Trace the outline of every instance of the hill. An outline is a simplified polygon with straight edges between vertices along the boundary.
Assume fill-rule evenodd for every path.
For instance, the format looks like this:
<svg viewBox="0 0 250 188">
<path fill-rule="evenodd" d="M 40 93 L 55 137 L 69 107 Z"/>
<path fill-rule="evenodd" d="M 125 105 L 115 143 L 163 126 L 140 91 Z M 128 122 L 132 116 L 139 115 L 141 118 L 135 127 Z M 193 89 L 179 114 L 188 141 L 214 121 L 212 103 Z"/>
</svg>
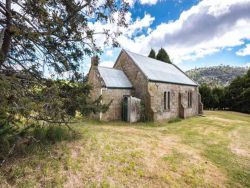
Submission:
<svg viewBox="0 0 250 188">
<path fill-rule="evenodd" d="M 191 78 L 198 83 L 201 84 L 205 83 L 210 85 L 211 86 L 225 86 L 229 84 L 232 80 L 238 76 L 242 76 L 242 75 L 246 74 L 246 73 L 248 69 L 245 67 L 238 67 L 224 66 L 220 65 L 222 66 L 214 66 L 210 67 L 198 68 L 187 71 L 186 72 L 189 76 Z"/>
</svg>

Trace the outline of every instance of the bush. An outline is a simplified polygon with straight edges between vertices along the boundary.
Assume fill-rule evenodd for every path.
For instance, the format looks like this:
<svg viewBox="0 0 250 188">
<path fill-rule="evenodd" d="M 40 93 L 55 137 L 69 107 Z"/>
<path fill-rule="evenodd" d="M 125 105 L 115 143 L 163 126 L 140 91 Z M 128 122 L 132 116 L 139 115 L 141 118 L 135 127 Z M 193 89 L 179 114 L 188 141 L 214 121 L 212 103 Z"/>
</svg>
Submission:
<svg viewBox="0 0 250 188">
<path fill-rule="evenodd" d="M 67 127 L 63 126 L 40 126 L 35 128 L 34 129 L 31 134 L 32 135 L 33 135 L 35 139 L 42 143 L 52 143 L 65 140 L 70 140 L 76 137 L 76 133 L 68 129 Z"/>
</svg>

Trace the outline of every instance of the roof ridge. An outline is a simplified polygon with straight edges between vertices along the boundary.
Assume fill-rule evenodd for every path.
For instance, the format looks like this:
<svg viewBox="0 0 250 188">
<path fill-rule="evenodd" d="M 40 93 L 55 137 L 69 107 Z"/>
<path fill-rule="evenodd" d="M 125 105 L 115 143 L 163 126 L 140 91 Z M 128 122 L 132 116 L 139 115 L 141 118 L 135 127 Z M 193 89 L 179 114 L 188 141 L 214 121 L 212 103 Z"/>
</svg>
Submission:
<svg viewBox="0 0 250 188">
<path fill-rule="evenodd" d="M 132 53 L 140 56 L 154 60 L 161 63 L 166 63 L 166 62 L 153 58 L 137 53 L 133 52 L 132 51 L 123 49 L 124 51 Z M 175 65 L 172 63 L 170 64 L 169 62 L 170 65 Z"/>
<path fill-rule="evenodd" d="M 107 67 L 103 66 L 99 66 L 97 67 L 110 69 L 118 70 L 124 72 L 121 70 L 117 69 L 113 67 Z"/>
<path fill-rule="evenodd" d="M 177 65 L 173 64 L 166 63 L 162 61 L 139 54 L 132 52 L 128 50 L 124 50 L 124 51 L 133 61 L 141 71 L 147 78 L 148 80 L 155 81 L 163 81 L 169 83 L 171 82 L 172 83 L 188 85 L 192 85 L 197 86 L 198 84 L 189 77 L 185 72 L 180 69 Z M 179 81 L 175 80 L 174 82 L 173 78 L 169 79 L 165 79 L 166 77 L 166 75 L 163 76 L 155 75 L 152 76 L 152 74 L 150 76 L 150 71 L 152 72 L 152 70 L 147 70 L 149 69 L 147 68 L 145 68 L 144 64 L 147 62 L 150 62 L 150 61 L 154 61 L 155 63 L 154 67 L 158 63 L 159 66 L 163 66 L 166 68 L 165 66 L 168 66 L 168 68 L 173 69 L 174 73 L 176 71 L 174 70 L 179 71 L 175 73 L 182 75 L 181 77 L 182 77 Z M 140 60 L 143 61 L 145 60 L 146 62 L 142 63 L 143 62 L 139 62 Z M 157 69 L 153 71 L 162 71 Z M 184 79 L 188 79 L 189 81 L 182 80 Z M 147 58 L 143 60 L 142 58 Z M 162 78 L 159 77 L 164 77 L 164 79 Z M 147 63 L 148 65 L 151 63 Z M 165 73 L 168 74 L 170 73 Z"/>
</svg>

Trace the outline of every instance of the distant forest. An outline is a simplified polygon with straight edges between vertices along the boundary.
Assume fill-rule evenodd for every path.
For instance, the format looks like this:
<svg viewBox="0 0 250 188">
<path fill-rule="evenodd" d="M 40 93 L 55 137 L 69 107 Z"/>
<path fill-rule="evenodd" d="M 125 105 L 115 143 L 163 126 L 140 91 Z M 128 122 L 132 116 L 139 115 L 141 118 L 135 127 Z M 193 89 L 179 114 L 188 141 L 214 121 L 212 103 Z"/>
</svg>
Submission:
<svg viewBox="0 0 250 188">
<path fill-rule="evenodd" d="M 189 76 L 191 78 L 195 81 L 200 84 L 207 84 L 213 87 L 215 87 L 228 86 L 232 81 L 234 79 L 239 76 L 243 76 L 247 72 L 247 68 L 243 67 L 238 67 L 224 66 L 220 65 L 222 66 L 216 66 L 200 68 L 190 70 L 186 72 Z"/>
<path fill-rule="evenodd" d="M 215 110 L 230 110 L 242 112 L 246 113 L 250 113 L 250 68 L 248 71 L 243 68 L 235 68 L 226 66 L 215 67 L 198 69 L 189 72 L 189 76 L 192 72 L 196 76 L 192 78 L 200 84 L 199 89 L 204 107 L 204 109 Z M 211 76 L 203 76 L 205 75 L 209 75 L 209 72 Z M 243 71 L 247 72 L 244 74 L 242 74 Z M 199 75 L 198 72 L 204 73 Z"/>
</svg>

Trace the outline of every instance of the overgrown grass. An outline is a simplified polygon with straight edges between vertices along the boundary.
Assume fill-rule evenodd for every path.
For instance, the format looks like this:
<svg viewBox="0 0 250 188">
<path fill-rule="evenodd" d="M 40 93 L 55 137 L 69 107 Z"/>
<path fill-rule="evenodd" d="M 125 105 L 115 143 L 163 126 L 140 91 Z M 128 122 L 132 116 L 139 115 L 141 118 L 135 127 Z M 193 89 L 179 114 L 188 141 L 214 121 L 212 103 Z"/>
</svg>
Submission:
<svg viewBox="0 0 250 188">
<path fill-rule="evenodd" d="M 25 137 L 29 138 L 31 137 L 34 139 L 27 140 L 27 143 L 21 144 L 18 142 L 13 154 L 7 160 L 5 165 L 0 169 L 0 187 L 10 185 L 10 186 L 27 187 L 32 187 L 36 185 L 37 180 L 32 178 L 24 178 L 28 176 L 32 177 L 38 170 L 39 177 L 45 176 L 49 176 L 53 177 L 41 181 L 41 185 L 46 187 L 50 187 L 56 185 L 63 185 L 63 181 L 64 183 L 66 178 L 60 175 L 56 176 L 55 175 L 60 170 L 62 162 L 66 166 L 70 158 L 68 157 L 69 151 L 68 147 L 61 146 L 57 157 L 52 156 L 51 153 L 56 152 L 58 145 L 61 145 L 61 142 L 70 142 L 77 139 L 80 139 L 81 135 L 71 131 L 65 126 L 40 126 L 30 130 Z M 24 142 L 21 139 L 20 142 Z"/>
<path fill-rule="evenodd" d="M 205 117 L 196 117 L 184 120 L 174 120 L 170 122 L 152 122 L 129 124 L 122 122 L 101 122 L 91 121 L 75 124 L 73 127 L 78 134 L 71 133 L 64 127 L 42 127 L 35 129 L 31 134 L 41 142 L 32 144 L 25 148 L 23 154 L 9 161 L 0 171 L 0 187 L 10 186 L 23 187 L 105 187 L 222 187 L 250 187 L 250 160 L 249 156 L 250 136 L 250 115 L 231 112 L 214 112 L 206 112 Z"/>
<path fill-rule="evenodd" d="M 52 143 L 59 142 L 60 142 L 64 140 L 72 140 L 80 136 L 80 135 L 75 132 L 71 131 L 65 126 L 38 126 L 40 127 L 36 127 L 29 133 L 42 143 L 44 144 L 54 142 Z"/>
</svg>

